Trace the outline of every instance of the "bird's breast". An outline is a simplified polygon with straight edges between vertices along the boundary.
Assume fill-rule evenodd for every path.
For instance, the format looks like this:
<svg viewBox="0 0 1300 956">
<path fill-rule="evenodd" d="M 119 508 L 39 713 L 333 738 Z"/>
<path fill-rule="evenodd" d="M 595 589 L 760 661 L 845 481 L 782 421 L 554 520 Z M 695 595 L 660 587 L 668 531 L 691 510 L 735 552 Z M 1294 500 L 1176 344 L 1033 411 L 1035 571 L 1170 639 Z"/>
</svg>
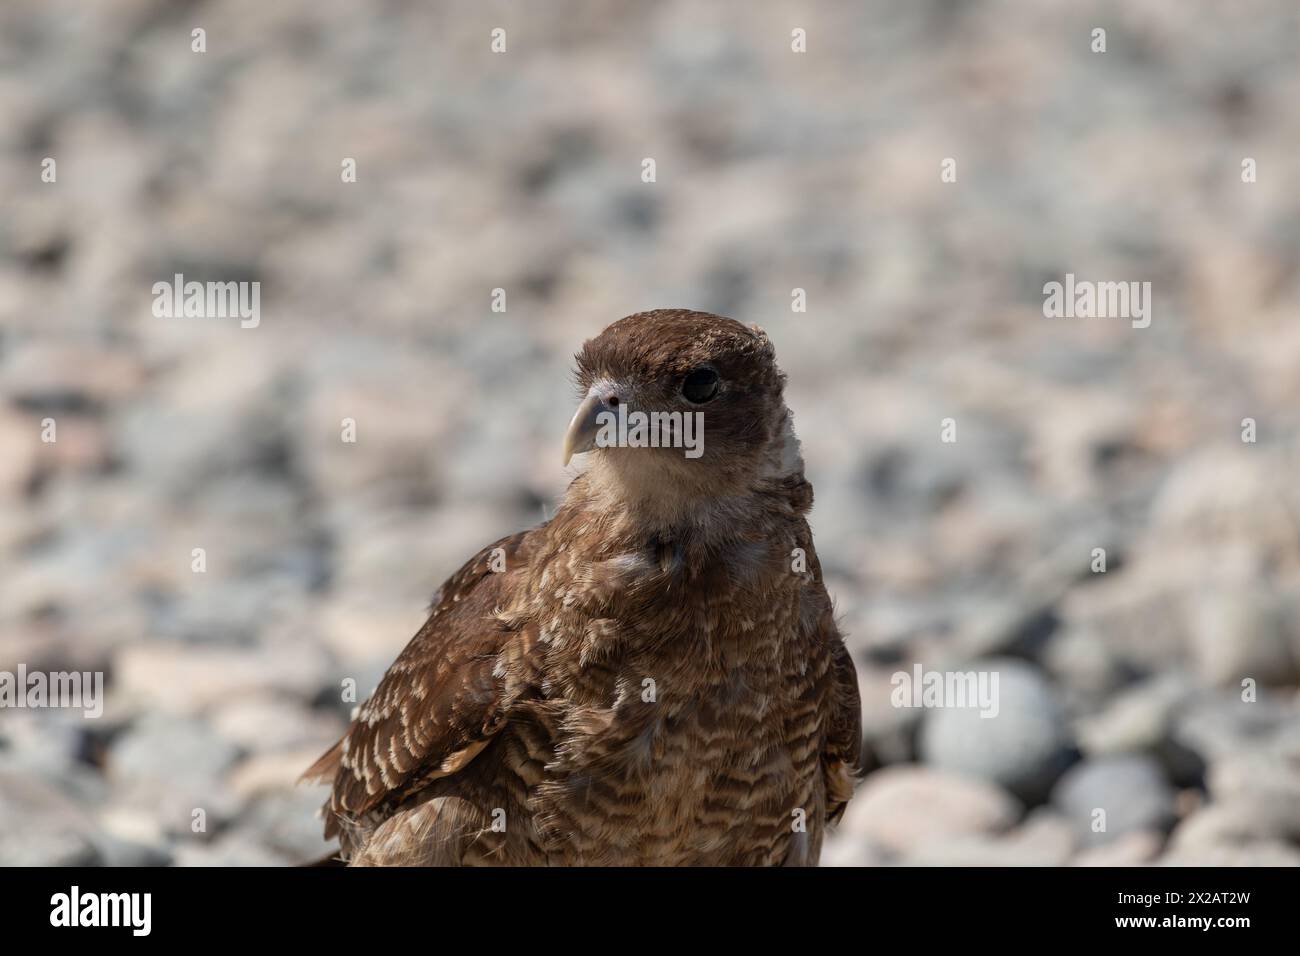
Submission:
<svg viewBox="0 0 1300 956">
<path fill-rule="evenodd" d="M 816 732 L 803 716 L 798 676 L 784 672 L 782 654 L 735 654 L 730 663 L 721 643 L 713 662 L 689 662 L 662 654 L 631 654 L 600 666 L 604 673 L 585 695 L 580 692 L 565 701 L 544 783 L 534 791 L 534 809 L 557 847 L 574 861 L 620 864 L 718 864 L 771 862 L 786 852 L 806 820 L 819 820 L 816 747 L 809 744 Z M 735 628 L 735 640 L 762 641 L 752 628 Z"/>
</svg>

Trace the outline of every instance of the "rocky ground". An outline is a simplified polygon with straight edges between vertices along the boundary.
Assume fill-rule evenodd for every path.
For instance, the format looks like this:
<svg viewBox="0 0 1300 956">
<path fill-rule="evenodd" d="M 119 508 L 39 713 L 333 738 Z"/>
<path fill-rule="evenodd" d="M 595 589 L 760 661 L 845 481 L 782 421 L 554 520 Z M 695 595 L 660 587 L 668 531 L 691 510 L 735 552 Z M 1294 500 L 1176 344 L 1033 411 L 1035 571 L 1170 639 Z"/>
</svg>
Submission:
<svg viewBox="0 0 1300 956">
<path fill-rule="evenodd" d="M 285 864 L 325 852 L 313 814 L 323 794 L 292 782 L 346 725 L 345 679 L 367 691 L 417 626 L 432 589 L 479 545 L 541 519 L 565 486 L 558 446 L 573 405 L 568 356 L 611 319 L 645 308 L 690 305 L 762 324 L 777 343 L 815 491 L 818 547 L 860 670 L 870 773 L 824 857 L 831 864 L 1300 864 L 1300 374 L 1300 17 L 1289 1 L 1054 4 L 1020 2 L 548 4 L 9 0 L 0 18 L 0 668 L 104 670 L 108 700 L 98 721 L 70 711 L 0 710 L 0 863 Z M 918 664 L 1000 674 L 1000 715 L 892 707 L 891 677 Z M 261 281 L 261 323 L 154 317 L 151 286 L 179 271 L 192 279 Z M 1065 276 L 1153 283 L 1153 321 L 1043 318 L 1042 285 Z M 357 443 L 341 442 L 341 419 L 357 421 Z M 1107 29 L 1107 52 L 1091 52 L 1094 27 Z M 943 159 L 956 159 L 957 182 L 940 182 Z M 489 50 L 494 27 L 506 29 L 506 52 Z M 942 419 L 955 420 L 957 442 L 940 442 Z M 807 53 L 791 52 L 793 29 L 806 30 Z"/>
</svg>

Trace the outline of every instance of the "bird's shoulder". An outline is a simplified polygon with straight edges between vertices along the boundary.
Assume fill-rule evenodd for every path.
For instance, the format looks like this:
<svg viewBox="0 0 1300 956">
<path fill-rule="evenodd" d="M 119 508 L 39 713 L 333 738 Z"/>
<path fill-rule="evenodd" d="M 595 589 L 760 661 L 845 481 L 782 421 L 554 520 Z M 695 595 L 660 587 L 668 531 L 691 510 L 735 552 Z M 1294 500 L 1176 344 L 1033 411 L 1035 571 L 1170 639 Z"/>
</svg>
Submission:
<svg viewBox="0 0 1300 956">
<path fill-rule="evenodd" d="M 518 569 L 532 560 L 546 534 L 546 525 L 503 538 L 481 550 L 448 579 L 434 595 L 428 618 L 384 675 L 369 699 L 360 707 L 346 734 L 305 773 L 303 777 L 333 783 L 327 810 L 327 838 L 340 830 L 339 818 L 356 819 L 386 804 L 397 803 L 432 780 L 453 774 L 468 764 L 499 730 L 513 701 L 528 693 L 529 675 L 527 660 L 538 635 L 535 628 L 504 620 L 498 611 L 512 602 L 511 590 L 518 587 Z"/>
</svg>

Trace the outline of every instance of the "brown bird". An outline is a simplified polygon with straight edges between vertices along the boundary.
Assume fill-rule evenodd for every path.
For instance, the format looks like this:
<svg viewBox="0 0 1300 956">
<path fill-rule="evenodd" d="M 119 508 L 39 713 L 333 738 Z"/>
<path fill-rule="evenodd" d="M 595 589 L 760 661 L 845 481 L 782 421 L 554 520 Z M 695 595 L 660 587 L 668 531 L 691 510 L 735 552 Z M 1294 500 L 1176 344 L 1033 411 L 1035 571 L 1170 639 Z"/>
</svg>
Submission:
<svg viewBox="0 0 1300 956">
<path fill-rule="evenodd" d="M 564 456 L 589 451 L 587 471 L 573 480 L 553 519 L 484 548 L 440 588 L 424 625 L 393 664 L 344 737 L 308 770 L 304 778 L 333 782 L 324 813 L 326 838 L 339 837 L 342 859 L 354 865 L 813 865 L 818 859 L 826 825 L 838 819 L 851 795 L 860 753 L 860 709 L 855 669 L 837 630 L 805 516 L 813 502 L 772 346 L 763 330 L 700 311 L 657 310 L 623 318 L 586 343 L 576 358 L 582 402 L 566 436 Z M 636 414 L 662 413 L 658 447 L 646 447 L 633 422 Z M 621 414 L 631 425 L 624 435 L 609 426 Z"/>
</svg>

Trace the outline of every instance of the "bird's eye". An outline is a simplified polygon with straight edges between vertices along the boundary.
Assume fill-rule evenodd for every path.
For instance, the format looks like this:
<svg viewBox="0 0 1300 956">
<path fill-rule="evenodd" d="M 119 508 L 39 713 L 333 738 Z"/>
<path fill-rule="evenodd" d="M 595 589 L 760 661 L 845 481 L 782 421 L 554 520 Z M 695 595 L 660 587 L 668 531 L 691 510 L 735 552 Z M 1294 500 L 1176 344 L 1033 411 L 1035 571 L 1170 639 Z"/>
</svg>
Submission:
<svg viewBox="0 0 1300 956">
<path fill-rule="evenodd" d="M 713 369 L 702 368 L 691 371 L 682 382 L 681 393 L 692 404 L 702 404 L 711 400 L 717 395 L 719 387 L 719 377 Z"/>
</svg>

